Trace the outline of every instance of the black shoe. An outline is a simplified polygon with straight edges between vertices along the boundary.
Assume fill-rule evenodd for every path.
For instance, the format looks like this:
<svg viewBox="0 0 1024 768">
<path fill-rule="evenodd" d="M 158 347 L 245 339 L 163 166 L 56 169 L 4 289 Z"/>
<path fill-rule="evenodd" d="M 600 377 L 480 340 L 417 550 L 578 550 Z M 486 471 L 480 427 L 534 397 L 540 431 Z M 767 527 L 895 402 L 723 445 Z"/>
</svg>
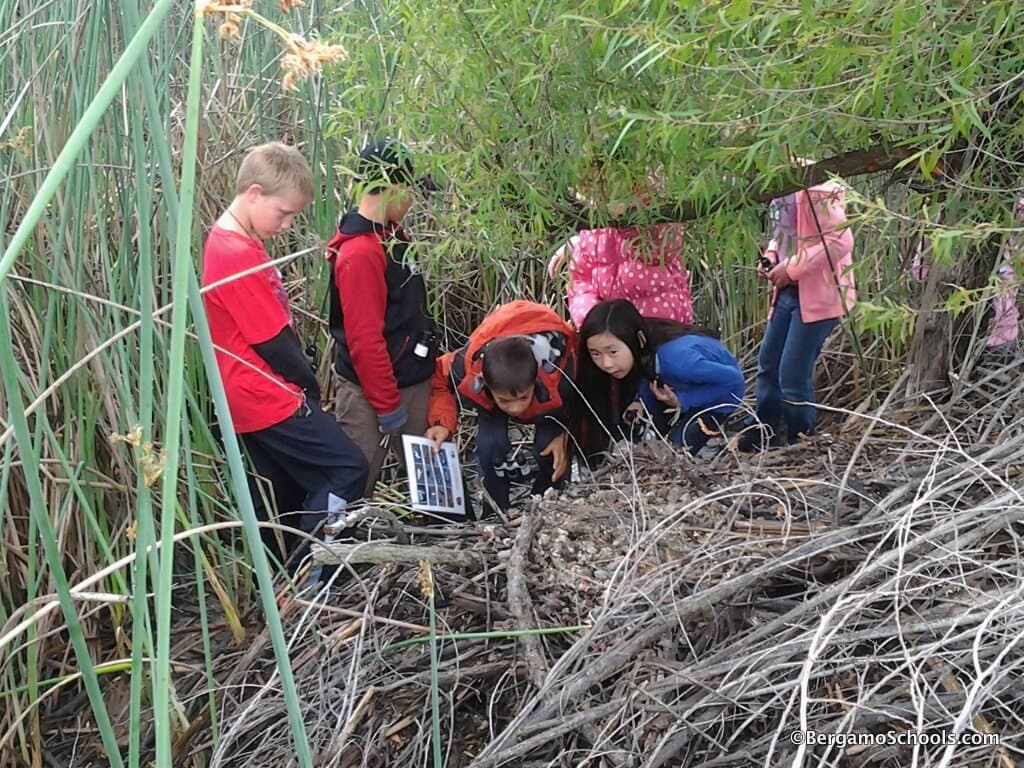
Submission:
<svg viewBox="0 0 1024 768">
<path fill-rule="evenodd" d="M 739 452 L 746 453 L 753 453 L 762 451 L 767 449 L 780 448 L 786 445 L 784 438 L 780 435 L 772 433 L 770 438 L 766 441 L 764 439 L 766 432 L 771 432 L 771 428 L 765 428 L 751 427 L 746 430 L 737 437 L 736 442 L 736 447 Z"/>
</svg>

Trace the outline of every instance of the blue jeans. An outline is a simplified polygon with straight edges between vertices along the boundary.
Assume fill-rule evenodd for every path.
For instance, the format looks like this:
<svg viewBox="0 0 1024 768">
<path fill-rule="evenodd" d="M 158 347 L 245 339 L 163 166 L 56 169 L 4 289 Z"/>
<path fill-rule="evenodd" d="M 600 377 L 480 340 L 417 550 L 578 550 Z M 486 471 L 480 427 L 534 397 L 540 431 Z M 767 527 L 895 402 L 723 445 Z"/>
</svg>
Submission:
<svg viewBox="0 0 1024 768">
<path fill-rule="evenodd" d="M 759 420 L 773 430 L 773 434 L 782 439 L 787 435 L 790 442 L 795 441 L 799 434 L 810 435 L 815 434 L 815 399 L 813 379 L 815 362 L 827 337 L 838 322 L 838 317 L 807 323 L 801 319 L 798 292 L 794 285 L 779 292 L 773 315 L 767 326 L 759 353 L 756 386 L 757 413 Z"/>
</svg>

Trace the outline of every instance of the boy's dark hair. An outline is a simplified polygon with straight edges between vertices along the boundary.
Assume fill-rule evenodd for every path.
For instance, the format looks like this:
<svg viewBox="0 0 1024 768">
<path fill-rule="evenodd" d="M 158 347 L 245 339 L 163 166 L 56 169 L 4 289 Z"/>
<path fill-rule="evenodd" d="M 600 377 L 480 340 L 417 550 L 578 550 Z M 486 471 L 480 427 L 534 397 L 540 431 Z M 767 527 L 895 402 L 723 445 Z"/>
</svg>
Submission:
<svg viewBox="0 0 1024 768">
<path fill-rule="evenodd" d="M 403 144 L 393 139 L 385 138 L 374 141 L 366 146 L 359 154 L 355 169 L 359 180 L 363 185 L 364 193 L 375 194 L 392 185 L 414 185 L 414 175 L 411 151 Z"/>
<path fill-rule="evenodd" d="M 403 143 L 391 138 L 383 138 L 372 142 L 360 152 L 355 165 L 356 178 L 364 194 L 378 194 L 390 186 L 401 185 L 415 187 L 427 192 L 439 191 L 439 187 L 433 179 L 427 176 L 415 177 L 412 151 Z"/>
<path fill-rule="evenodd" d="M 700 326 L 681 323 L 670 319 L 641 316 L 636 307 L 628 300 L 618 299 L 599 303 L 593 307 L 584 320 L 578 336 L 578 365 L 577 380 L 584 403 L 583 418 L 591 422 L 583 431 L 585 435 L 583 449 L 586 456 L 593 456 L 606 448 L 609 436 L 619 415 L 615 410 L 621 411 L 633 400 L 642 379 L 654 380 L 654 354 L 662 344 L 684 335 L 701 335 L 717 338 L 716 334 Z M 613 335 L 628 347 L 634 359 L 634 367 L 625 378 L 617 381 L 598 368 L 591 357 L 587 344 L 589 338 L 606 333 Z"/>
<path fill-rule="evenodd" d="M 513 336 L 494 340 L 487 344 L 483 357 L 482 370 L 484 381 L 489 390 L 505 393 L 521 393 L 533 389 L 536 383 L 538 367 L 530 342 L 524 337 Z"/>
</svg>

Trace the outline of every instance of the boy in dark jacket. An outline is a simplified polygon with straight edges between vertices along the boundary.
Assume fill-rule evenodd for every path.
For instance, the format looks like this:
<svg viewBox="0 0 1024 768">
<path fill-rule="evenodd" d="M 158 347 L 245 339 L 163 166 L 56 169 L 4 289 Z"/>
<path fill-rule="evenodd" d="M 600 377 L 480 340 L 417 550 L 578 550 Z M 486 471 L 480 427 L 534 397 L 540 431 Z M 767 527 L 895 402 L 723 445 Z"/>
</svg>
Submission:
<svg viewBox="0 0 1024 768">
<path fill-rule="evenodd" d="M 509 506 L 510 479 L 498 473 L 511 450 L 508 428 L 508 419 L 536 425 L 533 453 L 539 467 L 531 492 L 540 494 L 566 476 L 570 462 L 568 427 L 575 396 L 574 386 L 576 337 L 573 329 L 547 306 L 520 300 L 503 305 L 490 314 L 473 333 L 465 346 L 438 359 L 431 387 L 426 436 L 438 447 L 456 430 L 458 413 L 456 396 L 474 405 L 478 415 L 476 452 L 484 487 L 496 506 L 505 511 Z"/>
<path fill-rule="evenodd" d="M 400 225 L 412 204 L 415 181 L 409 149 L 393 139 L 384 139 L 368 145 L 359 155 L 357 166 L 361 188 L 358 207 L 342 216 L 337 233 L 328 245 L 328 257 L 332 265 L 330 280 L 330 330 L 335 342 L 335 370 L 342 380 L 336 403 L 336 418 L 346 433 L 362 449 L 370 468 L 366 491 L 368 496 L 376 482 L 389 444 L 388 435 L 406 432 L 419 435 L 426 429 L 427 404 L 437 351 L 436 325 L 427 312 L 424 280 L 415 270 L 414 245 Z M 394 447 L 401 460 L 401 444 Z"/>
</svg>

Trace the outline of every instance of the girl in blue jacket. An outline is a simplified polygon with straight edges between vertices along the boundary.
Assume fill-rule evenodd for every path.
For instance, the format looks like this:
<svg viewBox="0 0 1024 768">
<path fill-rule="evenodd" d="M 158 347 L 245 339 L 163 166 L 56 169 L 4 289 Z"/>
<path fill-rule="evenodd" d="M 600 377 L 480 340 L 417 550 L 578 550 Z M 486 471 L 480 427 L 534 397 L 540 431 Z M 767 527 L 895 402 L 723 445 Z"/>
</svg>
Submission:
<svg viewBox="0 0 1024 768">
<path fill-rule="evenodd" d="M 655 426 L 675 444 L 696 453 L 706 444 L 710 436 L 720 433 L 723 421 L 741 403 L 744 393 L 744 379 L 737 360 L 721 342 L 705 329 L 661 318 L 642 317 L 632 302 L 620 299 L 598 303 L 588 314 L 581 327 L 579 337 L 579 386 L 600 424 L 585 431 L 588 439 L 584 452 L 592 455 L 606 446 L 608 437 L 646 408 L 652 415 Z"/>
</svg>

